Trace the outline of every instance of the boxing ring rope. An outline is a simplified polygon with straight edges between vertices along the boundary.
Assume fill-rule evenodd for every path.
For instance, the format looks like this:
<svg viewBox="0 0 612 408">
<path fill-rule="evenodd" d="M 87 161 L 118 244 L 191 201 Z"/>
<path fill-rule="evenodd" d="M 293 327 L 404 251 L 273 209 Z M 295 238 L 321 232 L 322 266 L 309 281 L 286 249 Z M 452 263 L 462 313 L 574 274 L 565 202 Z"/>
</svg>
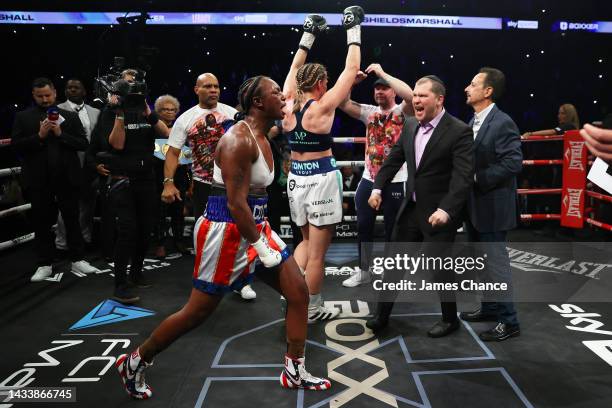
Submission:
<svg viewBox="0 0 612 408">
<path fill-rule="evenodd" d="M 521 220 L 559 220 L 561 219 L 561 215 L 559 214 L 520 214 Z"/>
<path fill-rule="evenodd" d="M 563 189 L 559 188 L 555 188 L 553 189 L 517 189 L 517 194 L 522 195 L 543 194 L 561 194 Z"/>
<path fill-rule="evenodd" d="M 585 220 L 585 222 L 591 225 L 610 231 L 612 231 L 612 226 L 611 224 L 607 224 L 596 220 L 592 218 L 586 217 Z"/>
<path fill-rule="evenodd" d="M 3 177 L 17 175 L 21 173 L 21 167 L 15 167 L 11 168 L 8 168 L 0 169 L 0 177 Z"/>
<path fill-rule="evenodd" d="M 521 136 L 521 140 L 522 142 L 543 141 L 562 141 L 564 140 L 564 136 L 554 135 L 532 135 L 530 136 L 524 136 L 526 137 Z"/>
<path fill-rule="evenodd" d="M 2 218 L 26 211 L 31 209 L 31 205 L 32 204 L 29 203 L 25 204 L 10 208 L 3 210 L 0 211 L 0 218 Z"/>
<path fill-rule="evenodd" d="M 605 201 L 612 203 L 612 196 L 589 190 L 588 190 L 585 192 L 587 196 L 597 199 Z"/>
<path fill-rule="evenodd" d="M 536 188 L 532 189 L 517 189 L 518 195 L 542 195 L 563 194 L 563 188 Z M 565 161 L 557 159 L 533 159 L 531 160 L 523 160 L 523 166 L 540 166 L 563 165 Z M 0 250 L 6 249 L 34 239 L 34 232 L 5 242 L 0 242 Z M 521 220 L 561 220 L 561 214 L 520 214 Z M 0 219 L 6 217 L 27 211 L 31 209 L 31 204 L 28 203 L 0 211 Z M 565 136 L 533 136 L 521 137 L 521 142 L 564 141 Z M 357 143 L 361 144 L 366 142 L 366 137 L 334 137 L 333 143 Z M 612 203 L 612 196 L 589 190 L 585 190 L 585 196 L 610 203 Z M 612 225 L 585 216 L 584 221 L 588 224 L 605 230 L 612 231 Z M 336 166 L 341 167 L 365 167 L 365 160 L 356 161 L 337 161 Z M 0 177 L 15 176 L 21 173 L 21 167 L 0 169 Z M 343 222 L 357 222 L 357 216 L 343 216 Z M 12 139 L 0 139 L 0 147 L 9 146 Z M 355 197 L 355 191 L 343 191 L 343 197 Z M 290 217 L 284 215 L 279 219 L 284 223 L 290 223 Z M 185 217 L 186 222 L 195 223 L 194 217 Z M 375 221 L 380 222 L 384 220 L 384 216 L 377 216 Z M 584 209 L 584 214 L 594 209 L 589 207 Z M 587 161 L 587 165 L 591 165 L 593 161 Z"/>
<path fill-rule="evenodd" d="M 35 235 L 33 232 L 22 236 L 18 237 L 12 240 L 1 242 L 0 243 L 0 251 L 6 249 L 25 243 L 33 240 Z"/>
</svg>

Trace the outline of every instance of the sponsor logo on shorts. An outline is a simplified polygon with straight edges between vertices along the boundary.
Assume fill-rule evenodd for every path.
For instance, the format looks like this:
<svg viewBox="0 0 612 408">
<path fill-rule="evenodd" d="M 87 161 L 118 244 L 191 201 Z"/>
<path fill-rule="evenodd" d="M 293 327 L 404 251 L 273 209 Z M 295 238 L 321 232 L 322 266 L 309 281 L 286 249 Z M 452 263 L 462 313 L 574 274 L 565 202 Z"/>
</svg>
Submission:
<svg viewBox="0 0 612 408">
<path fill-rule="evenodd" d="M 263 219 L 265 215 L 266 205 L 255 205 L 253 208 L 253 216 L 255 220 L 263 220 Z"/>
<path fill-rule="evenodd" d="M 315 206 L 318 205 L 322 205 L 332 203 L 334 202 L 334 199 L 332 198 L 328 198 L 330 199 L 320 200 L 316 200 L 311 202 L 311 205 Z"/>
<path fill-rule="evenodd" d="M 300 162 L 292 161 L 292 169 L 298 171 L 306 171 L 317 170 L 320 168 L 320 164 L 317 162 Z"/>
<path fill-rule="evenodd" d="M 319 185 L 319 182 L 315 182 L 306 184 L 297 184 L 292 178 L 289 183 L 289 187 L 290 191 L 293 191 L 293 189 L 303 189 L 314 188 Z"/>
<path fill-rule="evenodd" d="M 331 212 L 313 212 L 312 215 L 315 218 L 330 216 L 334 215 L 335 212 L 333 211 Z"/>
</svg>

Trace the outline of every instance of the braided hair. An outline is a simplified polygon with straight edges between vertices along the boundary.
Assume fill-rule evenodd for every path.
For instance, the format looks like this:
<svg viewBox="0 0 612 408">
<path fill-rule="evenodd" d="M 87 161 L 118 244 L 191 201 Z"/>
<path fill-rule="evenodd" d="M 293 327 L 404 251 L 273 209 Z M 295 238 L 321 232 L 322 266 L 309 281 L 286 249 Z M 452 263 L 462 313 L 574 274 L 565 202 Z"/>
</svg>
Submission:
<svg viewBox="0 0 612 408">
<path fill-rule="evenodd" d="M 243 82 L 238 91 L 238 100 L 241 110 L 234 116 L 234 120 L 237 122 L 244 119 L 248 113 L 252 105 L 252 101 L 253 97 L 259 96 L 260 90 L 260 86 L 261 80 L 268 77 L 261 75 L 252 77 Z"/>
<path fill-rule="evenodd" d="M 301 110 L 304 96 L 304 92 L 310 91 L 316 86 L 317 82 L 326 78 L 327 74 L 326 68 L 322 64 L 316 63 L 307 63 L 300 68 L 296 74 L 297 90 L 297 96 L 294 105 L 293 112 L 295 113 Z"/>
</svg>

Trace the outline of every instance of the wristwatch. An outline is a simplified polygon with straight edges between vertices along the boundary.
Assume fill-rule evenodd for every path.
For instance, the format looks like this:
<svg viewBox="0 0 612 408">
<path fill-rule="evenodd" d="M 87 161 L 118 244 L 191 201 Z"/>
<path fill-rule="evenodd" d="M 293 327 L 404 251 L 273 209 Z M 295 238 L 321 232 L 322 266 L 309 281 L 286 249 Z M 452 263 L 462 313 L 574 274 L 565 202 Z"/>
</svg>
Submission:
<svg viewBox="0 0 612 408">
<path fill-rule="evenodd" d="M 167 177 L 165 179 L 164 177 L 163 184 L 165 184 L 171 182 L 173 183 L 174 179 L 173 181 L 173 178 Z"/>
</svg>

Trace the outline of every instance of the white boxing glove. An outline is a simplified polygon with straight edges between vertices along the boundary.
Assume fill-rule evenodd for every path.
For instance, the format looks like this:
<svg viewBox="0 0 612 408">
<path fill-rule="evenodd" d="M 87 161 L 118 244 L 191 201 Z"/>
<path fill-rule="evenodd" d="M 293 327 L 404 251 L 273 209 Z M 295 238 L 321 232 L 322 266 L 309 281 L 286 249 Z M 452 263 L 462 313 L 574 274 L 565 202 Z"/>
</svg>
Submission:
<svg viewBox="0 0 612 408">
<path fill-rule="evenodd" d="M 259 239 L 255 242 L 251 244 L 256 251 L 260 260 L 264 266 L 268 268 L 273 267 L 279 265 L 282 261 L 282 256 L 280 252 L 270 247 L 270 246 L 266 238 L 262 235 L 260 235 Z"/>
</svg>

